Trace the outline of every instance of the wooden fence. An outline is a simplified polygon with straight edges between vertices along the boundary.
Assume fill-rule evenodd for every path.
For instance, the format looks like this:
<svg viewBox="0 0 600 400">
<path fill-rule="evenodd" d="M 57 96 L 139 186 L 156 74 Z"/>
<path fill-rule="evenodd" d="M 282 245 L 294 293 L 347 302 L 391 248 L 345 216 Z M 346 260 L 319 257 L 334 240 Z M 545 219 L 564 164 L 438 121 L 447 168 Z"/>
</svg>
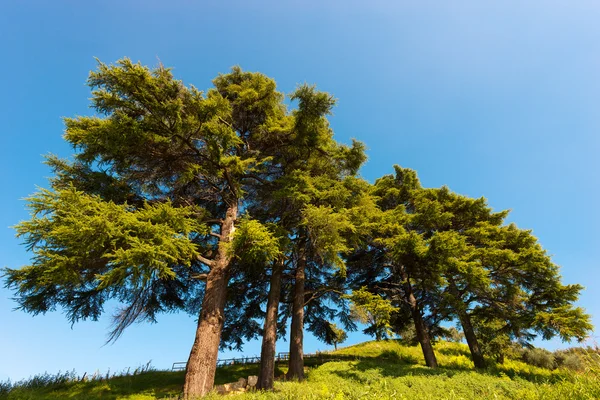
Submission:
<svg viewBox="0 0 600 400">
<path fill-rule="evenodd" d="M 260 364 L 260 357 L 256 356 L 251 357 L 247 357 L 224 359 L 217 359 L 217 366 L 220 367 L 229 365 L 250 364 Z M 304 354 L 304 359 L 311 359 L 312 361 L 323 362 L 335 360 L 339 359 L 340 357 L 333 356 L 326 353 L 313 353 L 311 354 Z M 187 362 L 175 362 L 172 366 L 172 371 L 181 371 L 185 370 L 187 366 Z M 276 355 L 275 361 L 280 362 L 289 360 L 289 352 L 281 352 Z"/>
</svg>

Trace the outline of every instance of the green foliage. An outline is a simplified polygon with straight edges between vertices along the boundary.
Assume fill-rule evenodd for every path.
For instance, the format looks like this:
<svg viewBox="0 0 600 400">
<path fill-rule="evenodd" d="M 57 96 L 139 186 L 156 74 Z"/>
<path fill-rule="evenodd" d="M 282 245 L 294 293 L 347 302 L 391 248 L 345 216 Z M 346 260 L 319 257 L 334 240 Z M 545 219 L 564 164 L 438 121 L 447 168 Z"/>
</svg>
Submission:
<svg viewBox="0 0 600 400">
<path fill-rule="evenodd" d="M 529 364 L 549 369 L 562 368 L 574 371 L 582 372 L 587 370 L 593 373 L 597 373 L 600 365 L 600 355 L 596 349 L 576 347 L 563 350 L 558 350 L 552 353 L 544 349 L 536 348 L 525 349 L 520 356 L 523 360 Z"/>
<path fill-rule="evenodd" d="M 355 291 L 345 297 L 351 301 L 351 314 L 352 318 L 364 324 L 369 324 L 364 333 L 375 335 L 378 340 L 393 334 L 390 322 L 392 314 L 397 311 L 396 307 L 392 306 L 390 301 L 384 299 L 379 295 L 370 293 L 365 287 Z"/>
<path fill-rule="evenodd" d="M 174 207 L 170 202 L 150 204 L 145 202 L 139 209 L 129 205 L 104 201 L 99 196 L 86 194 L 71 187 L 54 191 L 42 189 L 27 200 L 32 213 L 32 220 L 21 222 L 16 228 L 18 233 L 34 256 L 31 264 L 20 269 L 5 269 L 7 286 L 16 289 L 19 305 L 24 310 L 35 314 L 49 311 L 60 305 L 65 311 L 71 322 L 87 318 L 97 319 L 107 298 L 115 297 L 123 302 L 135 296 L 158 297 L 156 283 L 174 281 L 183 268 L 188 269 L 198 254 L 192 239 L 193 235 L 206 233 L 207 228 L 196 220 L 197 209 L 190 207 Z M 144 316 L 151 319 L 155 310 L 149 309 Z"/>
<path fill-rule="evenodd" d="M 72 162 L 49 155 L 46 163 L 54 170 L 50 190 L 29 199 L 31 207 L 49 215 L 19 224 L 19 234 L 35 249 L 33 265 L 20 270 L 6 270 L 8 286 L 15 288 L 22 309 L 36 313 L 64 307 L 72 323 L 83 318 L 97 319 L 107 298 L 115 298 L 124 305 L 116 314 L 112 339 L 118 337 L 129 324 L 142 318 L 152 321 L 157 312 L 185 310 L 197 315 L 204 289 L 202 282 L 217 257 L 226 257 L 236 268 L 226 267 L 234 291 L 256 283 L 257 271 L 284 252 L 294 251 L 288 240 L 298 236 L 304 215 L 297 211 L 310 207 L 336 207 L 326 220 L 333 225 L 318 225 L 308 210 L 307 219 L 315 245 L 310 257 L 332 263 L 343 273 L 343 262 L 339 255 L 349 226 L 337 212 L 351 195 L 340 181 L 355 174 L 364 159 L 364 146 L 355 140 L 350 147 L 337 144 L 326 117 L 335 103 L 331 96 L 307 85 L 301 86 L 290 96 L 299 106 L 289 113 L 273 80 L 260 73 L 246 72 L 237 67 L 213 80 L 214 87 L 204 93 L 174 78 L 171 70 L 161 65 L 153 69 L 125 58 L 112 65 L 100 62 L 88 78 L 95 115 L 65 118 L 65 140 L 76 150 Z M 221 237 L 219 232 L 229 210 L 244 210 L 249 216 L 240 219 L 236 212 L 234 237 Z M 66 195 L 70 190 L 81 194 L 78 204 Z M 65 205 L 46 204 L 53 195 Z M 248 302 L 250 309 L 260 311 L 260 304 Z M 53 215 L 50 208 L 63 208 Z"/>
<path fill-rule="evenodd" d="M 556 351 L 554 354 L 554 359 L 556 364 L 560 367 L 575 371 L 579 371 L 580 372 L 586 370 L 586 362 L 584 357 L 576 352 L 560 351 Z"/>
<path fill-rule="evenodd" d="M 279 239 L 264 225 L 258 221 L 246 217 L 241 219 L 237 227 L 229 249 L 231 254 L 239 259 L 241 263 L 262 265 L 263 266 L 272 261 L 281 254 Z"/>
<path fill-rule="evenodd" d="M 534 318 L 534 323 L 538 330 L 542 332 L 544 339 L 548 339 L 558 334 L 564 341 L 568 341 L 574 338 L 581 342 L 586 338 L 589 332 L 593 330 L 593 325 L 591 324 L 589 315 L 580 307 L 573 307 L 569 304 L 557 306 L 547 311 L 537 313 Z M 577 300 L 577 294 L 570 295 L 565 292 L 577 293 L 584 288 L 579 285 L 569 285 L 557 288 L 556 295 L 562 295 L 565 302 L 569 299 Z"/>
<path fill-rule="evenodd" d="M 343 343 L 347 338 L 347 332 L 333 323 L 327 323 L 327 331 L 324 339 L 325 343 L 330 345 L 334 345 L 337 350 L 337 345 Z"/>
<path fill-rule="evenodd" d="M 545 339 L 558 336 L 565 340 L 583 340 L 591 329 L 590 318 L 582 309 L 573 305 L 581 289 L 580 285 L 563 285 L 556 266 L 530 231 L 519 229 L 513 224 L 503 225 L 507 212 L 493 212 L 484 198 L 474 199 L 451 192 L 448 188 L 425 189 L 421 187 L 415 172 L 396 166 L 395 174 L 382 177 L 376 183 L 374 192 L 385 217 L 372 247 L 381 252 L 376 258 L 366 258 L 367 268 L 375 269 L 379 281 L 376 285 L 387 297 L 399 302 L 412 289 L 420 308 L 431 313 L 424 318 L 430 322 L 430 332 L 443 320 L 460 320 L 464 329 L 474 326 L 487 354 L 500 357 L 514 339 L 526 344 L 539 334 Z"/>
<path fill-rule="evenodd" d="M 523 357 L 524 361 L 531 365 L 542 368 L 550 369 L 554 369 L 556 366 L 554 355 L 549 351 L 544 349 L 538 348 L 531 348 L 533 349 L 528 349 L 524 352 Z"/>
<path fill-rule="evenodd" d="M 344 233 L 353 231 L 354 227 L 344 214 L 335 212 L 332 207 L 308 205 L 303 211 L 303 223 L 307 228 L 311 243 L 316 252 L 321 258 L 323 264 L 334 265 L 345 275 L 345 264 L 340 255 L 349 250 L 346 244 Z"/>
</svg>

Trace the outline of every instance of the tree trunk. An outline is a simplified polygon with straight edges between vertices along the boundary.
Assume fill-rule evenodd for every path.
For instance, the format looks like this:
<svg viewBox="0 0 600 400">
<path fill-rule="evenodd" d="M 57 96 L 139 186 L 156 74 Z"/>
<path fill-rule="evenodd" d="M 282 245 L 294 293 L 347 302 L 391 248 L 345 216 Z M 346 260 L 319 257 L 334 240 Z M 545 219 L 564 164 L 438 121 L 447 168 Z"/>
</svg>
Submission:
<svg viewBox="0 0 600 400">
<path fill-rule="evenodd" d="M 438 364 L 428 332 L 423 319 L 419 305 L 415 297 L 409 277 L 404 268 L 401 268 L 402 277 L 405 282 L 405 295 L 411 311 L 411 315 L 413 320 L 418 341 L 419 341 L 424 357 L 427 366 L 431 368 L 437 368 Z"/>
<path fill-rule="evenodd" d="M 336 352 L 337 350 L 337 342 L 334 342 L 334 348 Z"/>
<path fill-rule="evenodd" d="M 219 244 L 218 252 L 208 273 L 203 301 L 194 343 L 192 347 L 188 361 L 183 392 L 184 399 L 190 399 L 206 395 L 213 388 L 219 347 L 224 318 L 224 310 L 231 257 L 228 253 L 226 244 L 231 240 L 235 228 L 234 226 L 238 211 L 237 205 L 228 208 L 225 218 L 221 226 L 221 240 Z"/>
<path fill-rule="evenodd" d="M 469 347 L 475 368 L 481 369 L 486 367 L 485 361 L 471 322 L 470 317 L 466 311 L 466 307 L 462 301 L 462 299 L 454 280 L 450 277 L 449 282 L 449 289 L 457 304 L 456 310 L 462 327 L 465 338 Z"/>
<path fill-rule="evenodd" d="M 305 275 L 306 259 L 305 250 L 302 243 L 299 253 L 295 277 L 293 306 L 292 313 L 289 365 L 287 376 L 288 379 L 296 379 L 300 381 L 304 379 L 303 343 L 304 298 L 305 296 Z"/>
<path fill-rule="evenodd" d="M 473 362 L 475 367 L 481 369 L 486 367 L 485 361 L 471 322 L 470 317 L 466 311 L 461 310 L 458 314 L 459 314 L 459 319 L 461 323 L 465 337 L 471 353 Z"/>
<path fill-rule="evenodd" d="M 273 388 L 274 378 L 277 331 L 278 312 L 281 289 L 281 283 L 284 261 L 281 259 L 274 262 L 272 271 L 264 327 L 264 331 L 261 351 L 260 368 L 258 379 L 257 388 L 262 389 L 269 390 Z"/>
<path fill-rule="evenodd" d="M 412 292 L 410 292 L 409 301 L 417 338 L 420 344 L 424 357 L 427 366 L 431 368 L 437 368 L 438 366 L 437 360 L 433 348 L 430 337 L 421 314 L 420 308 Z"/>
</svg>

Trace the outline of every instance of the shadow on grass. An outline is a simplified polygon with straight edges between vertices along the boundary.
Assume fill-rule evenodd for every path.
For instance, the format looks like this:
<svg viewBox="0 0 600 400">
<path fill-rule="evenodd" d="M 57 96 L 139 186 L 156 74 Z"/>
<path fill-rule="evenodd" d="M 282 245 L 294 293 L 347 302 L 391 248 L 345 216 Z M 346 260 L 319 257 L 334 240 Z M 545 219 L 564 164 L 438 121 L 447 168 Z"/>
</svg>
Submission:
<svg viewBox="0 0 600 400">
<path fill-rule="evenodd" d="M 362 383 L 366 383 L 370 380 L 368 371 L 376 370 L 378 376 L 394 378 L 406 376 L 438 376 L 442 375 L 450 377 L 454 376 L 458 372 L 474 371 L 468 368 L 454 367 L 450 368 L 446 367 L 441 367 L 434 369 L 415 363 L 402 361 L 398 356 L 395 361 L 388 358 L 375 357 L 368 359 L 362 359 L 353 364 L 353 368 L 357 371 L 335 371 L 334 373 L 343 378 L 347 378 L 355 380 Z"/>
<path fill-rule="evenodd" d="M 514 380 L 517 379 L 522 379 L 530 382 L 539 384 L 542 383 L 557 383 L 562 381 L 574 379 L 573 375 L 567 372 L 561 373 L 548 373 L 544 374 L 529 370 L 517 370 L 503 367 L 501 364 L 496 364 L 490 363 L 486 370 L 477 372 L 496 377 L 502 377 L 507 376 Z"/>
<path fill-rule="evenodd" d="M 346 379 L 351 379 L 362 383 L 366 383 L 378 377 L 384 377 L 395 378 L 407 376 L 444 376 L 451 378 L 458 374 L 473 373 L 495 377 L 509 377 L 513 379 L 522 379 L 534 383 L 555 383 L 567 379 L 567 375 L 559 374 L 551 374 L 527 370 L 515 370 L 508 368 L 504 368 L 500 365 L 490 362 L 488 367 L 483 370 L 461 365 L 443 366 L 433 369 L 421 364 L 413 358 L 400 355 L 392 351 L 382 352 L 381 356 L 354 358 L 348 357 L 344 360 L 340 358 L 331 361 L 354 361 L 352 369 L 348 370 L 334 371 L 336 375 Z M 451 349 L 441 349 L 449 352 L 439 351 L 442 353 L 456 355 L 466 355 L 462 352 Z M 377 372 L 371 375 L 369 371 Z"/>
<path fill-rule="evenodd" d="M 441 347 L 443 348 L 436 349 L 434 350 L 438 353 L 451 356 L 464 356 L 470 359 L 471 357 L 469 350 L 455 347 Z"/>
</svg>

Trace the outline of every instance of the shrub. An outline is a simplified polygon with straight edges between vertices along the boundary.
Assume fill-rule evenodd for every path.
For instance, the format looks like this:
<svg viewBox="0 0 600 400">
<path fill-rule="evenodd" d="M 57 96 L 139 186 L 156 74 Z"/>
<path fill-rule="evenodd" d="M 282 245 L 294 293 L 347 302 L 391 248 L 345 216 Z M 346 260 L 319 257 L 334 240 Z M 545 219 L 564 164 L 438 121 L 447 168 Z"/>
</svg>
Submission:
<svg viewBox="0 0 600 400">
<path fill-rule="evenodd" d="M 544 349 L 536 348 L 525 350 L 523 356 L 523 360 L 527 363 L 531 365 L 536 366 L 541 368 L 552 369 L 556 368 L 556 364 L 554 356 L 550 351 Z"/>
<path fill-rule="evenodd" d="M 562 361 L 562 366 L 568 369 L 570 369 L 576 371 L 581 371 L 585 370 L 585 363 L 583 359 L 577 354 L 575 353 L 571 353 L 573 354 L 567 354 Z"/>
</svg>

